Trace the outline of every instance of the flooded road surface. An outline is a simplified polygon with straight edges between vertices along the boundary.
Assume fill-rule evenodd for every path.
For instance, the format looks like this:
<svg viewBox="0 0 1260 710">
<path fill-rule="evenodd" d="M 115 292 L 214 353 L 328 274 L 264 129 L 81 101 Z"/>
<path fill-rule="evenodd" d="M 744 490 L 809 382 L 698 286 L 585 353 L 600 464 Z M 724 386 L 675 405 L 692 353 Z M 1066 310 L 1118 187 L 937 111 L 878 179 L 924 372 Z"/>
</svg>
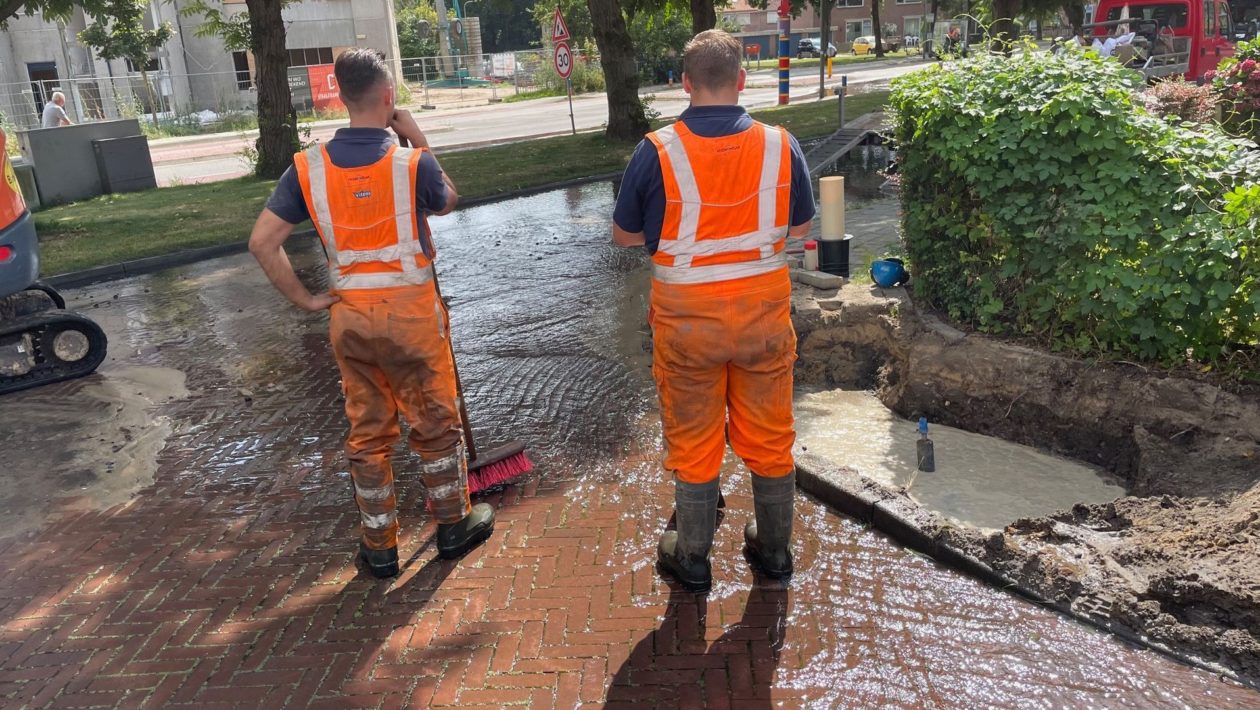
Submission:
<svg viewBox="0 0 1260 710">
<path fill-rule="evenodd" d="M 918 472 L 915 441 L 919 438 L 916 422 L 904 420 L 886 408 L 878 398 L 867 392 L 837 390 L 799 394 L 796 402 L 798 446 L 893 488 L 907 487 L 911 498 L 932 511 L 979 528 L 1000 529 L 1019 518 L 1036 517 L 1071 508 L 1076 502 L 1101 503 L 1126 495 L 1121 483 L 1101 469 L 1024 446 L 954 428 L 929 424 L 929 434 L 934 444 L 935 472 Z"/>
<path fill-rule="evenodd" d="M 655 541 L 672 508 L 672 484 L 659 465 L 659 434 L 646 327 L 644 258 L 608 245 L 611 187 L 594 185 L 469 210 L 436 220 L 443 289 L 452 299 L 455 341 L 474 425 L 483 441 L 525 438 L 539 467 L 534 475 L 487 497 L 500 510 L 496 532 L 487 545 L 456 564 L 436 560 L 412 462 L 398 461 L 404 573 L 391 583 L 365 578 L 352 565 L 357 523 L 341 448 L 346 426 L 323 314 L 305 315 L 281 302 L 247 254 L 70 293 L 76 307 L 100 319 L 109 332 L 114 359 L 99 377 L 38 390 L 57 426 L 26 427 L 17 450 L 75 451 L 96 414 L 62 406 L 123 372 L 177 370 L 188 393 L 153 409 L 170 427 L 151 480 L 129 504 L 105 509 L 55 505 L 34 537 L 0 542 L 0 695 L 6 705 L 236 703 L 251 707 L 440 705 L 562 707 L 605 703 L 615 707 L 1247 707 L 1260 703 L 1259 695 L 1112 638 L 938 566 L 804 497 L 798 505 L 795 579 L 787 586 L 754 580 L 739 552 L 751 504 L 746 474 L 729 461 L 723 484 L 729 506 L 714 545 L 715 590 L 706 600 L 670 588 L 652 569 Z M 75 466 L 53 456 L 37 480 L 73 488 Z M 292 253 L 306 280 L 323 281 L 317 248 L 309 242 Z M 16 435 L 6 428 L 5 452 L 14 451 Z"/>
</svg>

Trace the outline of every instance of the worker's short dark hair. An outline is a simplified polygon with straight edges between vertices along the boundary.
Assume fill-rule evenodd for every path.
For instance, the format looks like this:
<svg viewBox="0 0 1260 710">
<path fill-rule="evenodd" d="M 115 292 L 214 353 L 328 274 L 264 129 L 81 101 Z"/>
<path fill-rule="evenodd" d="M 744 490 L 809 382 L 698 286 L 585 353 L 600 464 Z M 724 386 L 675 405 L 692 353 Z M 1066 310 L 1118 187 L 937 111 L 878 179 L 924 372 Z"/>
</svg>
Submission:
<svg viewBox="0 0 1260 710">
<path fill-rule="evenodd" d="M 707 90 L 714 90 L 726 88 L 736 84 L 739 78 L 742 47 L 740 41 L 725 31 L 718 29 L 711 29 L 698 34 L 685 45 L 683 56 L 683 70 L 694 87 Z"/>
<path fill-rule="evenodd" d="M 376 50 L 365 48 L 349 49 L 338 56 L 334 65 L 334 71 L 343 103 L 357 105 L 374 95 L 374 90 L 391 85 L 392 79 L 387 65 L 382 54 Z"/>
</svg>

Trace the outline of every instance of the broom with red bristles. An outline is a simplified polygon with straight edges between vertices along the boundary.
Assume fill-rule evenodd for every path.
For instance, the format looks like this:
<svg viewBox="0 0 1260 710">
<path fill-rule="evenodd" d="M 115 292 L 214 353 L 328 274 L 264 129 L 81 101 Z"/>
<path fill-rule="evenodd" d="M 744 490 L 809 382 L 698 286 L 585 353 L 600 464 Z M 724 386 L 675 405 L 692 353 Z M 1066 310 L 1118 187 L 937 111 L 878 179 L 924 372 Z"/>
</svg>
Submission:
<svg viewBox="0 0 1260 710">
<path fill-rule="evenodd" d="M 453 338 L 447 337 L 447 343 L 450 351 L 456 384 L 458 405 L 468 459 L 468 478 L 470 494 L 474 494 L 511 481 L 533 470 L 533 464 L 526 453 L 524 442 L 513 440 L 487 450 L 479 451 L 476 445 L 466 408 L 464 390 L 459 374 L 453 347 Z M 436 260 L 436 250 L 426 229 L 420 228 L 420 232 L 431 259 Z M 435 291 L 449 322 L 449 312 L 443 298 L 434 265 L 433 274 Z M 409 144 L 406 138 L 399 136 L 400 144 L 405 148 Z"/>
</svg>

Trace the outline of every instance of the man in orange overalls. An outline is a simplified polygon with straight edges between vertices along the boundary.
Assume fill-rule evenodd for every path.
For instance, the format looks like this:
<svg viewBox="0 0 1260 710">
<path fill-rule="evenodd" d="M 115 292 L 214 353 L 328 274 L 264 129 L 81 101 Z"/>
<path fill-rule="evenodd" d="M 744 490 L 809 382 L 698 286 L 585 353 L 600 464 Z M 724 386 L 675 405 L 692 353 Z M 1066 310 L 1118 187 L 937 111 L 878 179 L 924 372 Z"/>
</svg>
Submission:
<svg viewBox="0 0 1260 710">
<path fill-rule="evenodd" d="M 721 30 L 697 34 L 684 49 L 683 85 L 692 103 L 675 124 L 652 133 L 637 148 L 625 172 L 614 216 L 613 241 L 622 247 L 645 246 L 652 255 L 651 319 L 654 336 L 653 369 L 659 392 L 666 452 L 664 465 L 675 477 L 676 530 L 663 533 L 658 549 L 659 567 L 692 591 L 707 591 L 711 584 L 710 552 L 720 492 L 718 477 L 727 439 L 752 473 L 755 519 L 745 527 L 746 552 L 757 570 L 777 579 L 792 574 L 790 543 L 795 483 L 792 393 L 796 338 L 790 319 L 790 281 L 784 251 L 786 237 L 807 235 L 814 211 L 811 182 L 800 146 L 784 129 L 755 122 L 737 103 L 744 84 L 739 41 Z"/>
<path fill-rule="evenodd" d="M 420 128 L 408 112 L 395 110 L 393 81 L 384 60 L 374 50 L 349 50 L 338 57 L 334 70 L 341 98 L 350 113 L 350 128 L 341 128 L 330 142 L 295 155 L 295 166 L 285 173 L 254 227 L 249 247 L 276 288 L 295 305 L 311 312 L 330 308 L 330 336 L 342 377 L 350 429 L 346 450 L 363 527 L 359 558 L 377 578 L 398 574 L 396 501 L 390 455 L 400 435 L 399 415 L 410 425 L 409 445 L 419 456 L 421 477 L 437 528 L 438 554 L 445 558 L 458 558 L 491 535 L 495 513 L 488 504 L 471 505 L 447 313 L 436 292 L 425 213 L 447 214 L 458 200 L 454 185 L 439 167 Z M 308 216 L 315 225 L 327 253 L 332 291 L 313 296 L 299 281 L 282 247 L 285 240 Z M 400 149 L 386 127 L 417 148 Z"/>
</svg>

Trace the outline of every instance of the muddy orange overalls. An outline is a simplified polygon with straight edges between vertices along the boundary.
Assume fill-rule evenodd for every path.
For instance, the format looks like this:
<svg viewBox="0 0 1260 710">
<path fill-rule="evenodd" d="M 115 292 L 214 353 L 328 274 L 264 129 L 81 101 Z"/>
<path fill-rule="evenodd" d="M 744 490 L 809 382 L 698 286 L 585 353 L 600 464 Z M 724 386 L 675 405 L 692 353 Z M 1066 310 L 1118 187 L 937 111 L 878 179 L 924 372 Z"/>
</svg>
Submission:
<svg viewBox="0 0 1260 710">
<path fill-rule="evenodd" d="M 423 150 L 394 147 L 376 163 L 356 168 L 335 167 L 322 145 L 295 156 L 295 167 L 312 220 L 326 249 L 332 290 L 342 298 L 330 310 L 330 339 L 342 376 L 350 432 L 346 446 L 366 546 L 375 550 L 396 546 L 398 525 L 390 454 L 400 435 L 399 414 L 410 424 L 409 445 L 421 458 L 421 478 L 438 523 L 458 523 L 470 510 L 467 475 L 453 364 L 448 345 L 449 319 L 434 287 L 432 262 L 422 247 L 421 230 L 429 227 L 415 204 L 416 172 Z"/>
<path fill-rule="evenodd" d="M 705 483 L 716 479 L 724 456 L 726 438 L 751 471 L 763 477 L 783 477 L 794 471 L 792 392 L 796 339 L 790 318 L 790 281 L 784 251 L 789 222 L 791 178 L 790 140 L 785 130 L 758 123 L 738 134 L 702 138 L 679 122 L 648 135 L 658 151 L 667 203 L 659 245 L 653 257 L 652 316 L 654 339 L 653 369 L 660 397 L 666 453 L 665 464 L 683 483 Z"/>
</svg>

